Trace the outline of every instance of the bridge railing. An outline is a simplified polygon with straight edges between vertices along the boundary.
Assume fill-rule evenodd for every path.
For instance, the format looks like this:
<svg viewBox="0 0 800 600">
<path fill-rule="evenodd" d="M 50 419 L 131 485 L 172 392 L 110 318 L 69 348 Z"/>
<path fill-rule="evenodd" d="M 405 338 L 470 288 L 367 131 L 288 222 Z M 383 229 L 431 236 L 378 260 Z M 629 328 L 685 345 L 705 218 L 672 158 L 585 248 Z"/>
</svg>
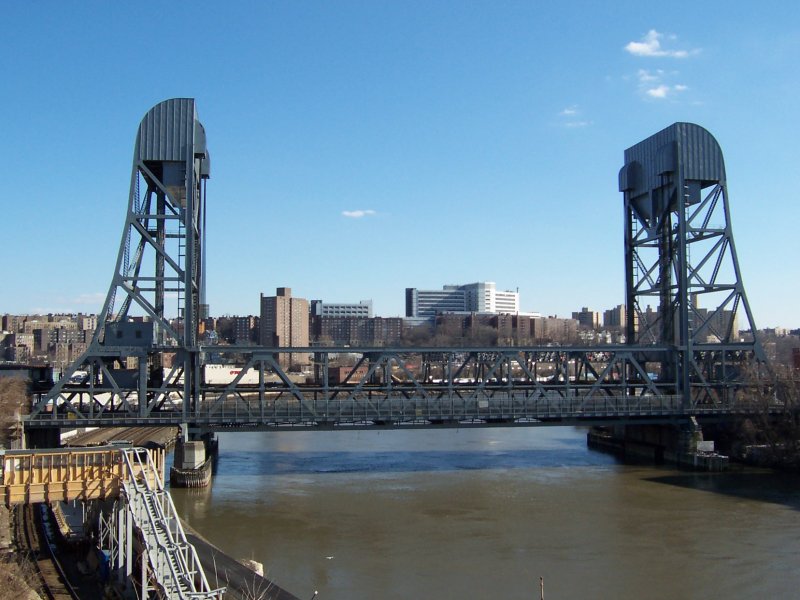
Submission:
<svg viewBox="0 0 800 600">
<path fill-rule="evenodd" d="M 503 420 L 608 417 L 681 414 L 685 412 L 680 396 L 625 396 L 587 397 L 576 394 L 566 397 L 555 393 L 532 396 L 516 392 L 494 392 L 490 394 L 475 394 L 465 397 L 456 393 L 437 398 L 407 395 L 398 392 L 394 395 L 375 395 L 367 393 L 339 399 L 303 400 L 286 395 L 278 395 L 261 400 L 243 395 L 221 401 L 205 402 L 193 416 L 203 421 L 221 420 L 233 423 L 253 421 L 291 424 L 307 421 L 322 423 L 356 423 L 362 421 L 383 421 L 389 423 L 406 423 L 418 421 L 438 422 L 445 421 L 454 422 L 474 420 Z"/>
<path fill-rule="evenodd" d="M 327 386 L 296 384 L 269 387 L 249 385 L 202 387 L 198 401 L 191 406 L 176 401 L 165 407 L 140 406 L 135 392 L 127 397 L 125 410 L 85 410 L 96 406 L 77 398 L 59 405 L 54 410 L 31 415 L 27 421 L 28 426 L 139 425 L 194 423 L 207 426 L 351 425 L 367 423 L 380 424 L 429 424 L 467 422 L 476 423 L 582 421 L 653 417 L 683 417 L 708 415 L 757 414 L 780 411 L 782 405 L 765 406 L 763 400 L 753 399 L 742 393 L 686 403 L 682 396 L 632 386 L 626 388 L 569 382 L 545 385 L 539 383 L 506 381 L 495 383 L 480 382 L 451 384 L 405 382 L 379 385 L 364 384 Z"/>
</svg>

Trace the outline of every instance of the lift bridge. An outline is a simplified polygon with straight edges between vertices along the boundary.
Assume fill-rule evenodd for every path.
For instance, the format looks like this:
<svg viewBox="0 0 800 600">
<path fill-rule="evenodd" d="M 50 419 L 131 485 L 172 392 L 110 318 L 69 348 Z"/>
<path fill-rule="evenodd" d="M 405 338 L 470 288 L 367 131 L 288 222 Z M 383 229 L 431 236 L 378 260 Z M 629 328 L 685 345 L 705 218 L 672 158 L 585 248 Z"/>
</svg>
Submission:
<svg viewBox="0 0 800 600">
<path fill-rule="evenodd" d="M 265 429 L 347 430 L 357 428 L 585 424 L 677 423 L 695 417 L 723 419 L 764 410 L 750 383 L 766 364 L 742 281 L 731 226 L 725 170 L 721 148 L 710 133 L 696 124 L 676 123 L 626 150 L 618 183 L 623 196 L 626 299 L 626 344 L 592 346 L 285 348 L 201 344 L 199 325 L 206 294 L 205 249 L 207 188 L 211 159 L 193 99 L 171 99 L 154 106 L 141 121 L 136 139 L 127 212 L 112 281 L 88 350 L 69 367 L 50 391 L 39 395 L 25 423 L 28 432 L 87 426 L 184 425 L 194 431 Z M 314 372 L 301 383 L 284 368 L 290 354 L 313 355 Z M 225 385 L 205 380 L 204 366 L 215 362 L 237 365 L 238 375 Z M 345 355 L 352 359 L 348 375 L 333 380 L 328 369 Z M 178 321 L 168 318 L 166 303 L 178 299 Z M 739 328 L 753 333 L 746 339 L 737 339 Z"/>
</svg>

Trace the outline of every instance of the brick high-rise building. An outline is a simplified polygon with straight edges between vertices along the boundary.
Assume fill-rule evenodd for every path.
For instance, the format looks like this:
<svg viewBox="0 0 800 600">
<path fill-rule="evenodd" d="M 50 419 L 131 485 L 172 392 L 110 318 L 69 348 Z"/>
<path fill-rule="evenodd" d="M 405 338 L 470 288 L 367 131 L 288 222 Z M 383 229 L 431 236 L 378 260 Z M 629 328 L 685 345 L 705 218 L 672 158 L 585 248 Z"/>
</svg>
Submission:
<svg viewBox="0 0 800 600">
<path fill-rule="evenodd" d="M 234 343 L 240 345 L 245 345 L 255 343 L 260 336 L 259 323 L 259 318 L 250 314 L 249 316 L 232 316 L 234 333 Z"/>
<path fill-rule="evenodd" d="M 610 309 L 604 311 L 603 322 L 603 326 L 607 329 L 617 331 L 624 331 L 626 326 L 626 306 L 622 304 Z"/>
<path fill-rule="evenodd" d="M 260 342 L 262 346 L 279 348 L 292 347 L 309 347 L 309 302 L 305 299 L 292 297 L 290 288 L 277 288 L 276 296 L 267 296 L 261 295 L 260 308 Z M 301 367 L 310 364 L 310 356 L 305 353 L 279 354 L 280 364 L 283 368 Z"/>
<path fill-rule="evenodd" d="M 600 328 L 600 312 L 589 310 L 588 307 L 582 307 L 581 311 L 572 313 L 572 319 L 577 320 L 581 328 L 596 330 Z"/>
<path fill-rule="evenodd" d="M 88 330 L 93 332 L 97 327 L 97 315 L 91 314 L 85 314 L 79 313 L 77 316 L 76 321 L 78 329 L 83 330 Z"/>
<path fill-rule="evenodd" d="M 320 343 L 330 343 L 334 345 L 369 346 L 379 346 L 396 345 L 401 340 L 403 322 L 401 318 L 363 317 L 319 316 L 311 315 L 311 332 L 315 342 Z"/>
</svg>

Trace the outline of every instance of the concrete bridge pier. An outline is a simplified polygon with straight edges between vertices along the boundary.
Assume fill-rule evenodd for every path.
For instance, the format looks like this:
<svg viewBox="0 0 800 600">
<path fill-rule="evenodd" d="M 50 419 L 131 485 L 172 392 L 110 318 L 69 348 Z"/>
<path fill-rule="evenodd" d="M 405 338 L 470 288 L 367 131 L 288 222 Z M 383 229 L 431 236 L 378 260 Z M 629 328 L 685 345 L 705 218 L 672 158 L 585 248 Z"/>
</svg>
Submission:
<svg viewBox="0 0 800 600">
<path fill-rule="evenodd" d="M 190 431 L 184 423 L 181 427 L 181 434 L 175 446 L 173 465 L 170 475 L 170 482 L 173 487 L 205 487 L 210 484 L 213 466 L 218 454 L 218 441 L 213 432 L 206 432 Z"/>
<path fill-rule="evenodd" d="M 657 425 L 626 425 L 593 428 L 588 435 L 588 444 L 592 448 L 614 452 L 629 460 L 641 460 L 658 464 L 672 463 L 678 466 L 703 471 L 721 471 L 727 469 L 728 457 L 715 453 L 713 441 L 704 440 L 702 428 L 693 416 L 687 420 L 675 424 Z"/>
</svg>

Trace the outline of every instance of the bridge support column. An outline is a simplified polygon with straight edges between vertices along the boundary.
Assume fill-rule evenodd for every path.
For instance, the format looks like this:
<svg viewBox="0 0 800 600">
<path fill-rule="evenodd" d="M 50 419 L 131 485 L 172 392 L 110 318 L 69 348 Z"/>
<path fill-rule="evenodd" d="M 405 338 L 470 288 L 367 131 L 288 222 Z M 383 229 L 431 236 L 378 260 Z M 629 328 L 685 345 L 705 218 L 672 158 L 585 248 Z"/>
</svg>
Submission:
<svg viewBox="0 0 800 600">
<path fill-rule="evenodd" d="M 207 432 L 202 435 L 201 438 L 204 443 L 205 450 L 206 452 L 206 456 L 213 460 L 216 460 L 218 456 L 219 443 L 214 432 Z"/>
<path fill-rule="evenodd" d="M 640 460 L 657 464 L 673 463 L 681 467 L 704 471 L 719 471 L 727 469 L 728 457 L 715 453 L 713 442 L 704 442 L 702 429 L 693 416 L 686 422 L 667 425 L 633 425 L 602 428 L 593 428 L 588 435 L 588 445 L 593 448 L 619 454 L 628 460 Z"/>
<path fill-rule="evenodd" d="M 49 448 L 58 448 L 61 446 L 60 435 L 60 428 L 56 427 L 48 428 L 26 429 L 24 436 L 25 449 L 31 449 L 38 448 L 42 449 Z"/>
<path fill-rule="evenodd" d="M 170 484 L 174 487 L 205 487 L 209 485 L 211 479 L 213 463 L 218 451 L 218 443 L 213 432 L 203 433 L 189 433 L 186 427 L 182 426 L 182 434 L 175 446 L 173 467 L 170 473 Z"/>
</svg>

